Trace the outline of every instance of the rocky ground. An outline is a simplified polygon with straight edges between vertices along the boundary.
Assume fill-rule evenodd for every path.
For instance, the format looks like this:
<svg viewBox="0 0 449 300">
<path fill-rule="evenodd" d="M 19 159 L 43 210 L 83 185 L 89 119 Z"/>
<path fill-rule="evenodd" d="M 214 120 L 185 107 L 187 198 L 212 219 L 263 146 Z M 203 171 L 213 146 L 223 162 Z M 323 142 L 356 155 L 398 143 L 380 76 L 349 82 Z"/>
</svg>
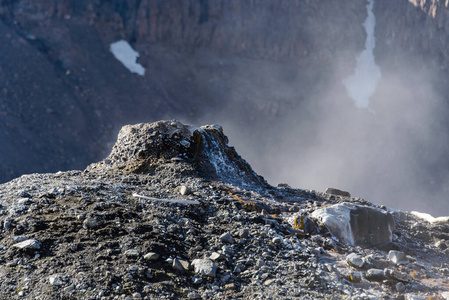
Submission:
<svg viewBox="0 0 449 300">
<path fill-rule="evenodd" d="M 443 218 L 431 223 L 412 214 L 379 206 L 334 190 L 325 193 L 290 188 L 287 184 L 271 187 L 229 146 L 221 127 L 215 125 L 196 128 L 172 121 L 123 127 L 111 154 L 104 160 L 81 171 L 25 175 L 0 186 L 1 215 L 0 254 L 0 298 L 5 299 L 449 299 L 449 264 L 448 255 L 449 223 Z M 340 233 L 331 234 L 333 228 L 313 217 L 313 212 L 338 205 L 376 210 L 395 222 L 385 243 L 373 245 L 345 242 Z M 369 242 L 376 228 L 357 228 L 352 224 L 352 233 Z M 362 220 L 372 218 L 369 212 Z"/>
</svg>

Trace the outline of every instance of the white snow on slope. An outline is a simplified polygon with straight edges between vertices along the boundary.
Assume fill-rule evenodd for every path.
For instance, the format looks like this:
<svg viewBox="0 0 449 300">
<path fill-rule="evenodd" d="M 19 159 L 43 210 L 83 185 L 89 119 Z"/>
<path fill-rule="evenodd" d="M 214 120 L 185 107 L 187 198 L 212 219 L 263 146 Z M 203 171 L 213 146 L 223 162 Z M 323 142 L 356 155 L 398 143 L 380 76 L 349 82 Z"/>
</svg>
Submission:
<svg viewBox="0 0 449 300">
<path fill-rule="evenodd" d="M 357 63 L 354 74 L 344 80 L 343 82 L 346 87 L 348 94 L 353 100 L 357 107 L 368 108 L 369 104 L 370 98 L 374 93 L 381 76 L 381 72 L 379 66 L 376 65 L 373 51 L 375 47 L 375 37 L 374 33 L 375 29 L 375 17 L 373 11 L 374 0 L 369 0 L 367 7 L 367 13 L 368 15 L 364 25 L 367 35 L 365 43 L 365 48 L 356 61 Z"/>
<path fill-rule="evenodd" d="M 139 53 L 132 48 L 127 41 L 123 40 L 118 40 L 120 41 L 115 42 L 110 45 L 110 50 L 113 54 L 117 60 L 118 60 L 128 69 L 133 73 L 136 73 L 144 77 L 145 72 L 145 68 L 137 62 L 137 58 L 139 57 Z"/>
<path fill-rule="evenodd" d="M 425 213 L 418 212 L 416 211 L 412 211 L 411 214 L 416 216 L 417 217 L 425 220 L 429 222 L 429 223 L 438 224 L 445 223 L 449 223 L 449 216 L 437 217 L 436 218 L 429 214 Z"/>
</svg>

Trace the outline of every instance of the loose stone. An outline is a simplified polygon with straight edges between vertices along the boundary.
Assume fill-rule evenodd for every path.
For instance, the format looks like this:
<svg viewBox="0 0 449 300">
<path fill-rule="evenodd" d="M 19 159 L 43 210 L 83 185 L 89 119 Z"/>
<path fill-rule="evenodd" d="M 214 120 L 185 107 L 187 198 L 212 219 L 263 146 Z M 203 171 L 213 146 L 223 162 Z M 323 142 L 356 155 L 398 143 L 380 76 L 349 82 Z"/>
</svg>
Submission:
<svg viewBox="0 0 449 300">
<path fill-rule="evenodd" d="M 249 237 L 250 232 L 248 228 L 244 228 L 240 230 L 239 231 L 239 237 L 245 239 Z"/>
<path fill-rule="evenodd" d="M 282 239 L 279 237 L 275 237 L 272 239 L 272 243 L 275 244 L 281 243 Z"/>
<path fill-rule="evenodd" d="M 41 245 L 41 243 L 35 239 L 29 239 L 13 245 L 13 247 L 14 247 L 26 250 L 29 249 L 33 249 L 35 250 L 40 249 Z"/>
<path fill-rule="evenodd" d="M 215 277 L 218 267 L 214 264 L 212 260 L 206 259 L 194 259 L 191 264 L 195 267 L 194 268 L 195 273 L 202 275 L 211 277 Z"/>
<path fill-rule="evenodd" d="M 357 268 L 361 268 L 364 264 L 363 258 L 359 255 L 355 253 L 351 253 L 346 257 L 346 261 L 349 265 Z"/>
<path fill-rule="evenodd" d="M 395 285 L 396 291 L 400 293 L 404 293 L 406 289 L 404 284 L 401 282 L 400 282 Z"/>
<path fill-rule="evenodd" d="M 386 279 L 386 277 L 384 273 L 384 270 L 378 269 L 369 269 L 366 273 L 366 278 L 371 281 L 381 281 L 385 279 Z"/>
<path fill-rule="evenodd" d="M 236 287 L 235 283 L 228 283 L 230 284 L 226 284 L 225 287 L 226 290 L 235 290 L 236 288 Z"/>
<path fill-rule="evenodd" d="M 99 224 L 100 225 L 97 219 L 95 218 L 88 218 L 83 221 L 83 228 L 86 229 L 95 229 L 99 228 Z"/>
<path fill-rule="evenodd" d="M 222 242 L 231 244 L 234 243 L 234 239 L 229 232 L 227 233 L 225 233 L 220 236 L 220 238 Z"/>
<path fill-rule="evenodd" d="M 134 258 L 139 256 L 140 254 L 138 250 L 132 249 L 127 250 L 125 252 L 125 256 L 129 257 L 133 257 Z"/>
<path fill-rule="evenodd" d="M 160 255 L 154 252 L 150 252 L 146 254 L 145 253 L 144 258 L 145 260 L 154 261 L 158 260 L 160 256 Z"/>
<path fill-rule="evenodd" d="M 50 284 L 53 285 L 63 285 L 64 282 L 63 281 L 60 275 L 56 274 L 57 275 L 50 275 L 48 279 Z"/>
<path fill-rule="evenodd" d="M 190 269 L 190 265 L 187 261 L 183 260 L 182 260 L 175 258 L 174 260 L 173 258 L 172 268 L 177 271 L 182 272 L 182 273 Z"/>
<path fill-rule="evenodd" d="M 180 194 L 183 195 L 189 195 L 191 193 L 191 189 L 188 187 L 184 185 L 183 184 L 180 188 Z"/>
<path fill-rule="evenodd" d="M 214 261 L 224 260 L 223 259 L 225 258 L 222 254 L 215 252 L 213 252 L 210 256 L 209 258 Z"/>
<path fill-rule="evenodd" d="M 390 252 L 389 250 L 388 258 L 389 260 L 396 264 L 403 264 L 408 262 L 408 260 L 405 253 L 400 251 L 391 250 Z"/>
<path fill-rule="evenodd" d="M 189 292 L 187 296 L 189 300 L 190 299 L 199 299 L 202 297 L 196 292 Z"/>
</svg>

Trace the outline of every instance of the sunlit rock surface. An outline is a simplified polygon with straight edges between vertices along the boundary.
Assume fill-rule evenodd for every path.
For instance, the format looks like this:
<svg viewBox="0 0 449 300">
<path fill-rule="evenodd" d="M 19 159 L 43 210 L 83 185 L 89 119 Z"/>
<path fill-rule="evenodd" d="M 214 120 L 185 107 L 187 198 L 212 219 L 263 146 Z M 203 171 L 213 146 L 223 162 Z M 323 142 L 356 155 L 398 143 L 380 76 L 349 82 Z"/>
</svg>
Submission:
<svg viewBox="0 0 449 300">
<path fill-rule="evenodd" d="M 311 216 L 321 221 L 331 233 L 343 243 L 354 246 L 355 245 L 370 247 L 386 244 L 392 242 L 395 225 L 393 216 L 387 212 L 380 209 L 371 207 L 356 205 L 349 203 L 342 203 L 314 211 Z"/>
</svg>

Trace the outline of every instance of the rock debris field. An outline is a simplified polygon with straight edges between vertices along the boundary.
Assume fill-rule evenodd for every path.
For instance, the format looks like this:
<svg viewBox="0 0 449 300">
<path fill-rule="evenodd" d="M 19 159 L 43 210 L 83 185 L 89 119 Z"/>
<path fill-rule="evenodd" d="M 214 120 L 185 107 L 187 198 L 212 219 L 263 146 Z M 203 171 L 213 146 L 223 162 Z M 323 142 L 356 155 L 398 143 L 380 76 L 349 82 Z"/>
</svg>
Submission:
<svg viewBox="0 0 449 300">
<path fill-rule="evenodd" d="M 248 165 L 229 144 L 221 126 L 192 127 L 174 120 L 123 127 L 108 158 L 79 171 L 24 175 L 0 186 L 1 213 L 0 258 L 0 299 L 415 299 L 449 299 L 448 261 L 449 225 L 447 218 L 426 219 L 414 214 L 376 205 L 337 189 L 329 189 L 326 193 L 292 188 L 285 184 L 272 187 Z"/>
</svg>

